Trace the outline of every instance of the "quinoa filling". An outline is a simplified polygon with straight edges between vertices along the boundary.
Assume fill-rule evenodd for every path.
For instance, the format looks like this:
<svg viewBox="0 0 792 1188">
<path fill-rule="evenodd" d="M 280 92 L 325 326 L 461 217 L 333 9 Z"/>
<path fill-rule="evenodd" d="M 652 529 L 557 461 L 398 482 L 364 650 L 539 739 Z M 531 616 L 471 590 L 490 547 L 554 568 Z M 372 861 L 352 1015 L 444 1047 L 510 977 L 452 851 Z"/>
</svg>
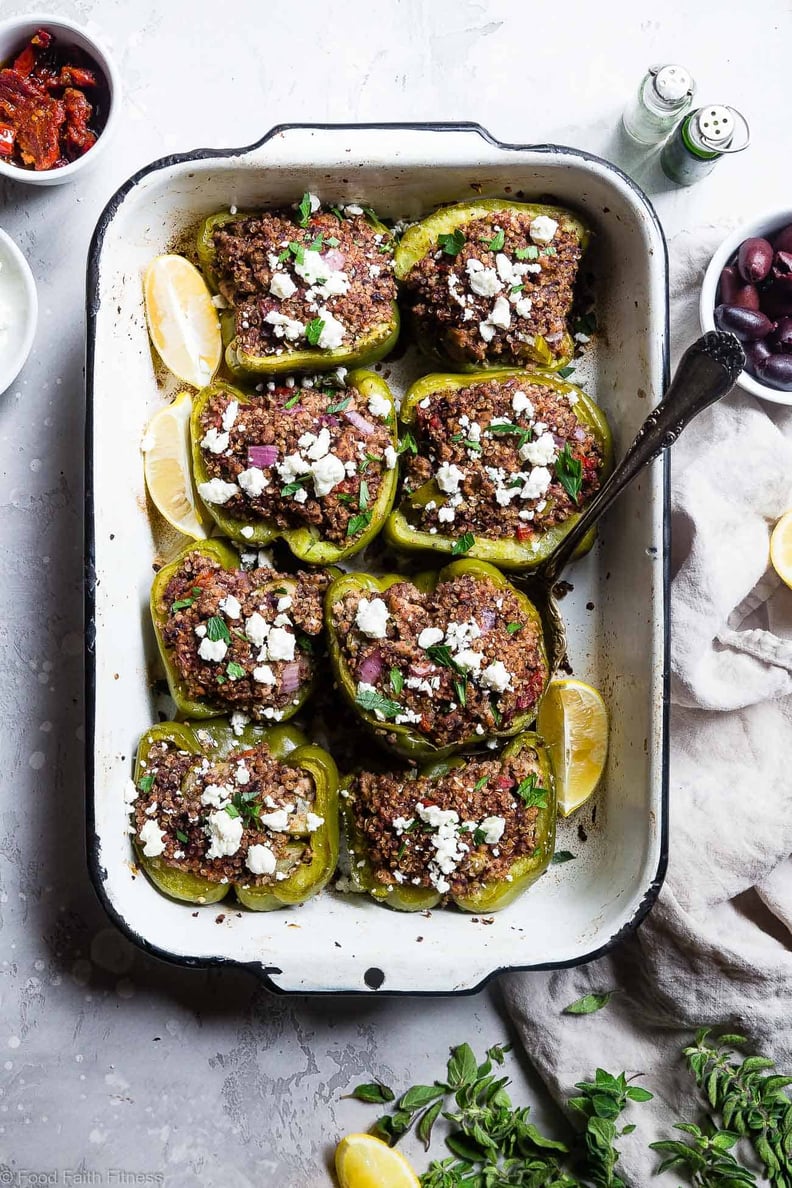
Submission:
<svg viewBox="0 0 792 1188">
<path fill-rule="evenodd" d="M 599 488 L 603 451 L 593 432 L 575 416 L 576 392 L 562 393 L 540 384 L 514 378 L 504 381 L 492 380 L 459 390 L 436 391 L 416 405 L 414 432 L 418 453 L 405 456 L 404 509 L 413 527 L 430 533 L 458 537 L 467 533 L 490 539 L 515 538 L 519 543 L 530 541 L 580 511 Z"/>
<path fill-rule="evenodd" d="M 371 224 L 363 208 L 354 204 L 322 211 L 317 197 L 307 193 L 297 210 L 268 211 L 221 224 L 214 229 L 215 268 L 222 297 L 234 308 L 237 348 L 252 356 L 278 356 L 293 350 L 331 350 L 353 345 L 391 321 L 396 291 L 392 270 L 392 237 Z"/>
<path fill-rule="evenodd" d="M 130 808 L 133 835 L 144 856 L 215 882 L 267 887 L 283 881 L 300 865 L 312 861 L 311 837 L 325 822 L 315 811 L 315 788 L 311 776 L 303 770 L 277 763 L 264 742 L 233 754 L 226 759 L 213 762 L 181 750 L 169 740 L 160 740 L 151 747 L 143 776 L 139 778 Z"/>
<path fill-rule="evenodd" d="M 536 826 L 540 808 L 547 808 L 549 793 L 543 786 L 536 751 L 526 747 L 516 757 L 500 760 L 471 760 L 436 779 L 360 773 L 350 784 L 348 803 L 364 848 L 364 858 L 375 881 L 385 886 L 432 888 L 442 895 L 465 896 L 491 881 L 513 881 L 512 868 L 518 859 L 532 856 L 537 846 Z"/>
<path fill-rule="evenodd" d="M 506 728 L 537 704 L 549 676 L 538 622 L 527 618 L 514 590 L 495 585 L 487 575 L 467 574 L 439 584 L 432 593 L 423 593 L 408 581 L 398 582 L 376 596 L 352 591 L 332 606 L 332 617 L 344 660 L 355 684 L 356 704 L 380 721 L 410 726 L 438 747 L 460 743 L 475 735 L 484 736 Z"/>
<path fill-rule="evenodd" d="M 315 673 L 313 638 L 322 631 L 322 597 L 329 580 L 325 573 L 298 573 L 294 578 L 278 574 L 271 569 L 227 570 L 215 560 L 197 551 L 187 555 L 165 589 L 163 601 L 167 617 L 162 633 L 169 657 L 192 699 L 208 698 L 246 712 L 255 718 L 279 721 L 286 706 L 299 704 L 300 695 Z"/>
<path fill-rule="evenodd" d="M 268 389 L 242 403 L 220 390 L 209 399 L 200 417 L 202 457 L 210 479 L 198 484 L 199 495 L 208 504 L 222 506 L 225 514 L 248 523 L 266 521 L 283 530 L 314 528 L 322 539 L 341 545 L 367 530 L 386 474 L 398 464 L 394 444 L 394 413 L 390 402 L 376 393 L 366 402 L 356 388 L 277 387 L 269 384 Z"/>
<path fill-rule="evenodd" d="M 515 363 L 532 357 L 531 350 L 538 335 L 543 337 L 555 358 L 561 355 L 573 298 L 573 289 L 582 252 L 577 236 L 546 216 L 532 217 L 524 212 L 504 210 L 467 222 L 451 235 L 441 236 L 436 250 L 427 254 L 413 266 L 405 280 L 414 316 L 429 337 L 439 334 L 451 355 L 476 363 L 495 362 Z"/>
</svg>

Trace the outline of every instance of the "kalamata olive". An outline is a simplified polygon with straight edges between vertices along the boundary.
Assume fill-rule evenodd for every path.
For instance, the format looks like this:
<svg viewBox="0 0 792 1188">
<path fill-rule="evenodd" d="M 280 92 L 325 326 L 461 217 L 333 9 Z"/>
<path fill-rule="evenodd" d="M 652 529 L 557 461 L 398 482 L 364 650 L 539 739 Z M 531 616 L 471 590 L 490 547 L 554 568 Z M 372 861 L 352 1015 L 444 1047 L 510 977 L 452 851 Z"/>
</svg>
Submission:
<svg viewBox="0 0 792 1188">
<path fill-rule="evenodd" d="M 759 293 L 754 285 L 745 284 L 735 267 L 727 266 L 721 272 L 718 294 L 719 302 L 726 305 L 758 310 L 760 306 Z"/>
<path fill-rule="evenodd" d="M 747 361 L 748 369 L 751 373 L 755 373 L 763 362 L 770 357 L 773 353 L 768 345 L 766 340 L 760 340 L 745 345 L 745 352 Z"/>
<path fill-rule="evenodd" d="M 773 328 L 773 324 L 765 313 L 736 306 L 718 305 L 714 312 L 715 322 L 719 329 L 733 333 L 743 341 L 754 341 L 766 337 Z"/>
<path fill-rule="evenodd" d="M 792 224 L 789 224 L 776 234 L 771 240 L 773 248 L 777 252 L 779 251 L 792 252 Z"/>
<path fill-rule="evenodd" d="M 792 317 L 784 317 L 779 320 L 775 330 L 768 338 L 767 343 L 774 352 L 792 354 Z"/>
<path fill-rule="evenodd" d="M 792 252 L 782 251 L 777 251 L 774 259 L 773 274 L 778 277 L 792 274 Z"/>
<path fill-rule="evenodd" d="M 773 263 L 774 252 L 772 247 L 766 239 L 753 237 L 744 241 L 739 248 L 737 262 L 739 273 L 747 283 L 753 284 L 763 280 L 769 273 Z"/>
<path fill-rule="evenodd" d="M 757 367 L 757 374 L 761 382 L 773 387 L 786 391 L 792 391 L 792 355 L 784 354 L 773 354 Z"/>
<path fill-rule="evenodd" d="M 761 291 L 761 309 L 772 321 L 787 316 L 792 316 L 792 274 L 784 277 L 775 279 L 772 284 Z"/>
</svg>

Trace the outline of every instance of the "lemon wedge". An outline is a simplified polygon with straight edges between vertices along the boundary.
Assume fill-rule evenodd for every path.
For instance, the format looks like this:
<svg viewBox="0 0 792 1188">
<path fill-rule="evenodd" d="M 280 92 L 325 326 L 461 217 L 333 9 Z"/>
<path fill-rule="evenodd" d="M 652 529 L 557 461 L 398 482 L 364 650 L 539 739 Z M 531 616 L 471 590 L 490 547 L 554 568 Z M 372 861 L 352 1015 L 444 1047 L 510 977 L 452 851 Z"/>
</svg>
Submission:
<svg viewBox="0 0 792 1188">
<path fill-rule="evenodd" d="M 418 1178 L 402 1154 L 374 1136 L 357 1132 L 342 1139 L 336 1150 L 335 1161 L 336 1171 L 341 1188 L 421 1188 Z"/>
<path fill-rule="evenodd" d="M 536 728 L 548 746 L 556 778 L 558 810 L 566 818 L 582 806 L 594 793 L 602 776 L 607 756 L 608 738 L 608 713 L 601 696 L 596 689 L 576 679 L 562 679 L 551 682 L 540 706 Z"/>
<path fill-rule="evenodd" d="M 786 512 L 776 524 L 771 535 L 770 548 L 770 556 L 773 567 L 779 576 L 788 586 L 792 587 L 792 510 Z"/>
<path fill-rule="evenodd" d="M 158 411 L 149 423 L 141 447 L 144 454 L 144 473 L 149 494 L 160 514 L 179 532 L 195 539 L 207 538 L 210 520 L 199 501 L 191 478 L 189 425 L 193 399 L 189 392 L 181 392 L 171 404 Z"/>
<path fill-rule="evenodd" d="M 219 365 L 222 352 L 220 321 L 208 288 L 200 272 L 185 257 L 170 254 L 157 256 L 147 267 L 144 278 L 144 296 L 147 321 L 151 341 L 166 367 L 181 381 L 200 389 L 210 383 Z"/>
</svg>

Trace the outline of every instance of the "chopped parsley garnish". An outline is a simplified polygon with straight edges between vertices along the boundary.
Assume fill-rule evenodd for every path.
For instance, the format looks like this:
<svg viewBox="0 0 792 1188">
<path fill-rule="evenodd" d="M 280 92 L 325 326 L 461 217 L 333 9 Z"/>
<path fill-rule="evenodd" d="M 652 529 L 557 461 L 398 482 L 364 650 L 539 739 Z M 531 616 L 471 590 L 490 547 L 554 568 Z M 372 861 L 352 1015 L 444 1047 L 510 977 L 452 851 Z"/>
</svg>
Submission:
<svg viewBox="0 0 792 1188">
<path fill-rule="evenodd" d="M 403 857 L 407 847 L 407 843 L 406 839 L 402 840 L 397 853 L 397 863 Z"/>
<path fill-rule="evenodd" d="M 299 403 L 301 396 L 301 390 L 296 390 L 298 391 L 286 401 L 284 405 L 284 409 L 290 409 L 296 406 L 297 403 Z"/>
<path fill-rule="evenodd" d="M 520 248 L 516 249 L 515 254 L 516 258 L 520 260 L 534 260 L 538 259 L 539 253 L 539 249 L 534 245 L 530 245 L 524 248 Z"/>
<path fill-rule="evenodd" d="M 580 316 L 576 321 L 573 328 L 574 333 L 581 333 L 591 336 L 597 329 L 597 322 L 596 315 L 591 311 Z"/>
<path fill-rule="evenodd" d="M 314 318 L 307 323 L 305 327 L 305 335 L 309 344 L 313 346 L 317 345 L 325 326 L 325 321 L 320 318 Z"/>
<path fill-rule="evenodd" d="M 544 248 L 544 255 L 549 256 L 553 256 L 557 255 L 557 249 L 553 245 L 549 245 Z"/>
<path fill-rule="evenodd" d="M 325 241 L 327 246 L 333 248 L 339 246 L 340 240 L 335 236 L 329 236 Z"/>
<path fill-rule="evenodd" d="M 309 655 L 313 655 L 315 650 L 313 640 L 302 632 L 297 631 L 295 634 L 296 636 L 296 646 L 303 652 Z"/>
<path fill-rule="evenodd" d="M 347 537 L 352 537 L 363 531 L 370 524 L 372 516 L 371 511 L 365 511 L 351 517 L 348 522 L 347 527 Z"/>
<path fill-rule="evenodd" d="M 347 408 L 351 400 L 351 396 L 347 396 L 339 402 L 327 406 L 326 413 L 329 415 L 342 412 Z"/>
<path fill-rule="evenodd" d="M 404 677 L 402 672 L 396 667 L 392 667 L 390 670 L 390 683 L 392 691 L 398 696 L 402 692 L 404 685 Z"/>
<path fill-rule="evenodd" d="M 479 441 L 469 438 L 465 438 L 464 434 L 460 432 L 451 437 L 451 441 L 457 443 L 462 442 L 466 449 L 479 453 L 483 450 Z"/>
<path fill-rule="evenodd" d="M 365 511 L 368 506 L 369 494 L 368 485 L 366 480 L 361 480 L 359 494 L 358 506 L 361 511 Z"/>
<path fill-rule="evenodd" d="M 208 628 L 206 633 L 209 640 L 213 642 L 222 641 L 228 644 L 231 640 L 230 630 L 224 620 L 218 616 L 213 616 L 208 619 L 206 626 Z"/>
<path fill-rule="evenodd" d="M 574 365 L 568 365 L 559 369 L 555 374 L 559 377 L 565 379 L 574 373 L 575 368 Z"/>
<path fill-rule="evenodd" d="M 187 834 L 180 830 L 176 830 L 175 834 L 178 840 L 185 844 L 189 842 L 189 838 Z"/>
<path fill-rule="evenodd" d="M 359 470 L 362 475 L 370 463 L 379 463 L 383 460 L 381 456 L 376 456 L 366 451 L 363 462 L 359 465 Z"/>
<path fill-rule="evenodd" d="M 308 250 L 320 252 L 323 244 L 323 232 L 319 232 L 315 239 L 308 245 Z"/>
<path fill-rule="evenodd" d="M 329 209 L 332 214 L 341 222 L 345 221 L 345 217 L 343 212 L 340 207 L 336 206 L 330 206 Z"/>
<path fill-rule="evenodd" d="M 494 237 L 489 241 L 482 239 L 490 251 L 498 252 L 503 249 L 505 241 L 505 234 L 502 228 L 496 232 Z"/>
<path fill-rule="evenodd" d="M 490 704 L 490 709 L 494 720 L 496 725 L 499 726 L 501 722 L 502 716 L 500 712 L 495 703 L 491 701 Z"/>
<path fill-rule="evenodd" d="M 555 465 L 555 473 L 564 489 L 577 504 L 582 485 L 582 463 L 573 455 L 567 442 L 557 458 Z"/>
<path fill-rule="evenodd" d="M 288 246 L 288 251 L 293 254 L 298 264 L 302 265 L 304 262 L 304 245 L 291 240 Z"/>
<path fill-rule="evenodd" d="M 174 613 L 182 609 L 188 608 L 192 606 L 195 600 L 194 598 L 185 598 L 174 602 L 171 607 L 171 613 Z"/>
<path fill-rule="evenodd" d="M 464 680 L 454 680 L 454 687 L 459 705 L 464 708 L 466 705 L 466 684 Z"/>
<path fill-rule="evenodd" d="M 358 690 L 355 699 L 356 704 L 368 712 L 381 714 L 386 719 L 393 718 L 402 713 L 402 706 L 397 702 L 388 698 L 374 690 Z"/>
<path fill-rule="evenodd" d="M 510 289 L 510 294 L 513 295 L 519 293 L 523 291 L 525 287 L 523 283 L 513 285 Z"/>
<path fill-rule="evenodd" d="M 417 455 L 417 445 L 414 436 L 410 430 L 406 430 L 399 443 L 397 453 L 400 455 L 406 452 L 410 452 Z"/>
<path fill-rule="evenodd" d="M 249 824 L 260 825 L 261 805 L 255 801 L 258 795 L 256 789 L 243 792 L 239 791 L 234 794 L 231 804 L 225 807 L 230 816 L 242 817 Z"/>
<path fill-rule="evenodd" d="M 225 805 L 225 810 L 228 816 L 232 818 L 238 818 L 241 814 L 236 806 L 233 802 Z"/>
<path fill-rule="evenodd" d="M 311 477 L 310 473 L 299 476 L 293 481 L 282 488 L 280 493 L 282 497 L 291 496 L 304 487 Z"/>
<path fill-rule="evenodd" d="M 449 668 L 456 672 L 462 671 L 458 667 L 453 657 L 450 647 L 446 644 L 437 643 L 429 646 L 426 650 L 426 654 L 435 664 Z"/>
<path fill-rule="evenodd" d="M 532 773 L 517 786 L 516 793 L 527 807 L 536 807 L 545 810 L 548 806 L 548 791 L 538 783 L 538 776 Z"/>
<path fill-rule="evenodd" d="M 484 788 L 488 782 L 489 778 L 488 776 L 482 776 L 477 782 L 474 787 L 473 791 L 477 792 Z"/>
<path fill-rule="evenodd" d="M 454 542 L 451 551 L 452 555 L 457 556 L 463 555 L 470 551 L 475 543 L 475 537 L 471 532 L 466 532 Z"/>
<path fill-rule="evenodd" d="M 486 839 L 486 832 L 478 826 L 473 833 L 473 841 L 475 845 L 481 845 L 485 843 Z"/>
<path fill-rule="evenodd" d="M 355 502 L 354 498 L 351 494 L 347 493 L 340 493 L 337 497 L 339 501 L 344 504 L 349 506 L 353 506 Z"/>
<path fill-rule="evenodd" d="M 465 245 L 466 239 L 464 234 L 461 230 L 457 228 L 450 234 L 442 234 L 438 235 L 438 245 L 444 253 L 452 257 L 456 257 Z"/>
<path fill-rule="evenodd" d="M 505 423 L 491 424 L 487 427 L 487 431 L 492 434 L 499 435 L 514 434 L 519 437 L 519 447 L 532 438 L 532 431 L 530 427 L 522 426 L 512 422 Z"/>
<path fill-rule="evenodd" d="M 138 789 L 145 794 L 148 794 L 151 790 L 153 786 L 155 777 L 152 773 L 141 777 L 137 784 Z"/>
<path fill-rule="evenodd" d="M 569 851 L 565 850 L 561 850 L 555 852 L 552 858 L 552 864 L 563 864 L 576 859 L 576 855 Z"/>
<path fill-rule="evenodd" d="M 224 685 L 227 679 L 223 674 L 219 674 L 215 677 L 217 685 Z"/>
<path fill-rule="evenodd" d="M 227 664 L 226 671 L 230 679 L 241 679 L 246 675 L 244 667 L 236 661 L 232 661 Z"/>
<path fill-rule="evenodd" d="M 507 624 L 507 632 L 511 635 L 515 634 L 523 629 L 524 623 L 514 621 Z"/>
<path fill-rule="evenodd" d="M 311 196 L 309 192 L 305 192 L 302 197 L 300 202 L 297 208 L 299 216 L 299 225 L 302 227 L 307 227 L 309 223 L 311 215 Z"/>
</svg>

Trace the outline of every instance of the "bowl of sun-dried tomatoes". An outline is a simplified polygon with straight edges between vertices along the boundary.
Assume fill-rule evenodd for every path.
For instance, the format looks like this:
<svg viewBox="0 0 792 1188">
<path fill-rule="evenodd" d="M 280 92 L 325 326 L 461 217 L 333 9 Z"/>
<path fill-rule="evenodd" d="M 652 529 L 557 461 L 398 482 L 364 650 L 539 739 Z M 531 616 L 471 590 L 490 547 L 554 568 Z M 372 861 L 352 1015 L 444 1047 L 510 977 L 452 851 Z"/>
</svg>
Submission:
<svg viewBox="0 0 792 1188">
<path fill-rule="evenodd" d="M 0 175 L 40 186 L 64 183 L 93 161 L 109 137 L 119 103 L 120 89 L 117 72 L 108 52 L 79 26 L 64 18 L 34 15 L 11 18 L 0 23 Z"/>
</svg>

